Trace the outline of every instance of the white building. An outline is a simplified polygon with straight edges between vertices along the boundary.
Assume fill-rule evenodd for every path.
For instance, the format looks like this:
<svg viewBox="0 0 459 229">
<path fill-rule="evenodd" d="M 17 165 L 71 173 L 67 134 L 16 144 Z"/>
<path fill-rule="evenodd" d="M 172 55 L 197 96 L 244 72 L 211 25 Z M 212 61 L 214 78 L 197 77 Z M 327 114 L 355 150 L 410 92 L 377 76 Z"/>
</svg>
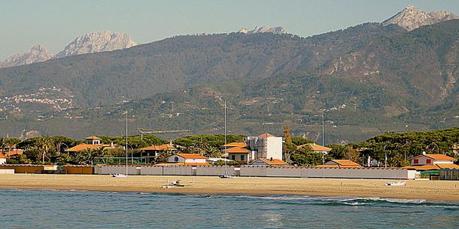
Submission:
<svg viewBox="0 0 459 229">
<path fill-rule="evenodd" d="M 282 137 L 277 137 L 272 135 L 268 133 L 265 133 L 255 137 L 248 137 L 247 142 L 251 151 L 251 156 L 250 154 L 252 160 L 261 159 L 273 159 L 282 160 L 282 148 L 283 146 Z"/>
<path fill-rule="evenodd" d="M 170 163 L 175 163 L 183 165 L 207 165 L 207 157 L 203 156 L 199 154 L 192 154 L 178 153 L 178 154 L 168 157 L 167 162 Z"/>
<path fill-rule="evenodd" d="M 422 155 L 415 156 L 411 161 L 411 165 L 414 166 L 430 165 L 443 164 L 454 164 L 454 161 L 455 159 L 446 155 L 440 154 L 420 154 Z"/>
</svg>

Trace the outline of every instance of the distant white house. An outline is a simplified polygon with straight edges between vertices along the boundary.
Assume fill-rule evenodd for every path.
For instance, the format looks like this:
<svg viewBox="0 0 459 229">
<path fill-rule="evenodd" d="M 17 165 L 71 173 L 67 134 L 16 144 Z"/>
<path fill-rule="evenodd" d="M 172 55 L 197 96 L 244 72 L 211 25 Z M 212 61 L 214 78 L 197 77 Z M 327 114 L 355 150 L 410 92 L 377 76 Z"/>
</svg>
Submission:
<svg viewBox="0 0 459 229">
<path fill-rule="evenodd" d="M 167 158 L 167 162 L 170 163 L 174 163 L 182 165 L 208 165 L 207 161 L 207 157 L 203 156 L 199 154 L 194 154 L 178 153 Z"/>
</svg>

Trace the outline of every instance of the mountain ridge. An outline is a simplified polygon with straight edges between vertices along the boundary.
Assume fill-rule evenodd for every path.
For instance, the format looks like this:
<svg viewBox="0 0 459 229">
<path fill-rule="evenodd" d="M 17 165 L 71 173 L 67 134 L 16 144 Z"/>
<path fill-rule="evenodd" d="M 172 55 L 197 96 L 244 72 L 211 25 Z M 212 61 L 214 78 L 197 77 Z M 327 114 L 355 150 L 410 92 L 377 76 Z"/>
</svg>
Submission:
<svg viewBox="0 0 459 229">
<path fill-rule="evenodd" d="M 50 53 L 46 48 L 40 45 L 34 45 L 27 53 L 17 54 L 13 55 L 0 62 L 0 68 L 11 67 L 30 64 L 43 62 L 48 60 L 89 53 L 93 53 L 123 49 L 132 47 L 136 45 L 126 33 L 121 33 L 105 31 L 101 32 L 97 32 L 87 33 L 77 37 L 73 41 L 66 45 L 63 50 L 54 55 Z"/>
<path fill-rule="evenodd" d="M 441 22 L 455 19 L 459 19 L 459 17 L 450 12 L 446 11 L 437 11 L 427 12 L 419 10 L 415 7 L 411 5 L 405 8 L 390 18 L 382 22 L 383 25 L 387 25 L 394 24 L 399 26 L 407 30 L 407 31 L 411 31 L 418 28 L 422 26 L 435 24 Z"/>
</svg>

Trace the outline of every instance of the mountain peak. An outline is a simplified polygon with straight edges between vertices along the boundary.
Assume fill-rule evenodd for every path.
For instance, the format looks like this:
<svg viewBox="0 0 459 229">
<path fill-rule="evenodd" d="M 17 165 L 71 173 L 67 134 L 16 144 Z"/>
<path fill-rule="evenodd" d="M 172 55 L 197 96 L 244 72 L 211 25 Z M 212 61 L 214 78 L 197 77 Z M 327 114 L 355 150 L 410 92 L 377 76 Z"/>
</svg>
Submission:
<svg viewBox="0 0 459 229">
<path fill-rule="evenodd" d="M 247 28 L 241 28 L 239 31 L 239 33 L 251 34 L 258 33 L 266 33 L 281 34 L 286 33 L 285 29 L 283 27 L 277 26 L 279 27 L 259 26 L 261 27 L 257 26 L 252 30 L 248 30 Z"/>
<path fill-rule="evenodd" d="M 132 41 L 128 34 L 124 33 L 120 33 L 107 31 L 101 32 L 93 32 L 85 34 L 76 38 L 70 43 L 60 52 L 55 56 L 58 58 L 74 55 L 107 51 L 110 51 L 127 48 L 137 45 L 134 41 Z"/>
<path fill-rule="evenodd" d="M 395 24 L 409 31 L 413 30 L 422 26 L 429 25 L 445 21 L 454 19 L 458 19 L 459 17 L 450 12 L 444 11 L 439 11 L 427 12 L 417 9 L 414 5 L 409 5 L 401 11 L 395 15 L 381 23 L 385 26 Z"/>
<path fill-rule="evenodd" d="M 16 54 L 7 58 L 3 61 L 0 62 L 0 68 L 16 66 L 30 64 L 34 63 L 41 62 L 51 59 L 53 55 L 49 53 L 47 49 L 41 45 L 36 44 L 29 51 L 21 54 Z"/>
</svg>

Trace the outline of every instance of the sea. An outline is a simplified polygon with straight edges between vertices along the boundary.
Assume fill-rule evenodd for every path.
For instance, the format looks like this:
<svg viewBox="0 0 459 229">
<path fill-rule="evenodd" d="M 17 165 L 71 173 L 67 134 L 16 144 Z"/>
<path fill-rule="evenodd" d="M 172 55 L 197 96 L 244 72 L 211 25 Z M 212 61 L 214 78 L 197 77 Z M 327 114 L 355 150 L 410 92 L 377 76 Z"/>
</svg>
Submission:
<svg viewBox="0 0 459 229">
<path fill-rule="evenodd" d="M 188 195 L 121 192 L 61 191 L 0 190 L 0 228 L 163 228 L 459 228 L 459 203 L 431 202 L 423 200 L 412 200 L 377 198 L 339 198 L 277 195 L 271 196 L 215 195 Z"/>
</svg>

